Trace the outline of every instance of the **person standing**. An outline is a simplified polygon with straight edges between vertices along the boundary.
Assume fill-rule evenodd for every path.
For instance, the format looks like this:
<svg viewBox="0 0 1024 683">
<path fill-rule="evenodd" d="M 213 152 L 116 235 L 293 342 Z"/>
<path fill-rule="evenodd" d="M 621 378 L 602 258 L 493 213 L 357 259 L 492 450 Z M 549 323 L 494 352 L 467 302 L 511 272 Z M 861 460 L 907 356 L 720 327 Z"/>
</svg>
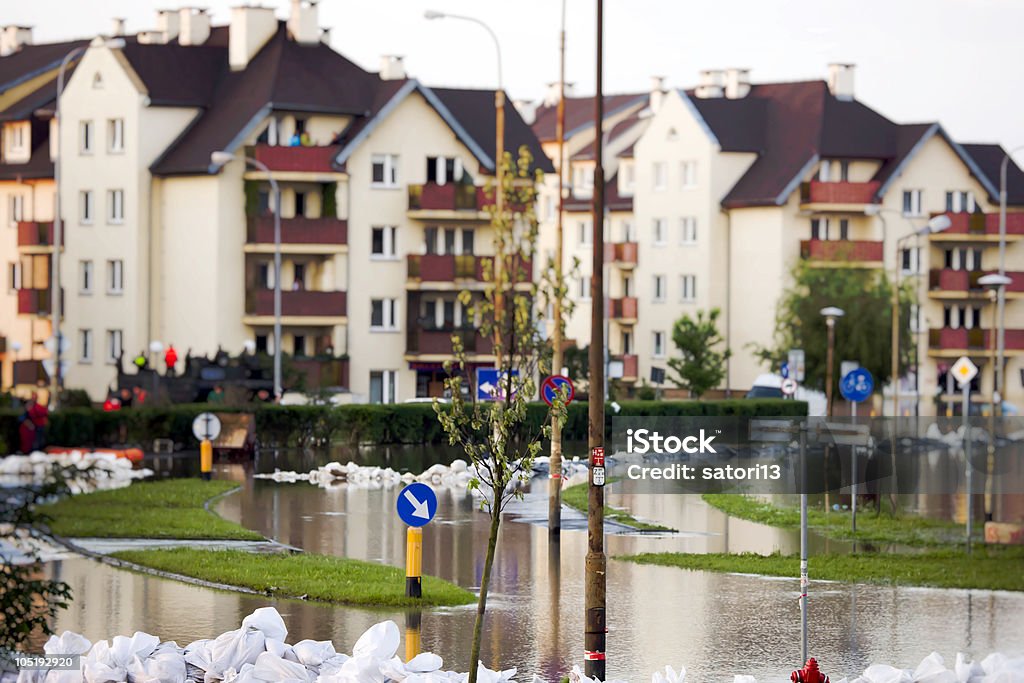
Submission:
<svg viewBox="0 0 1024 683">
<path fill-rule="evenodd" d="M 48 423 L 48 410 L 47 406 L 39 402 L 37 395 L 33 394 L 26 406 L 25 411 L 20 420 L 19 431 L 19 436 L 21 451 L 26 454 L 43 447 L 45 429 Z"/>
</svg>

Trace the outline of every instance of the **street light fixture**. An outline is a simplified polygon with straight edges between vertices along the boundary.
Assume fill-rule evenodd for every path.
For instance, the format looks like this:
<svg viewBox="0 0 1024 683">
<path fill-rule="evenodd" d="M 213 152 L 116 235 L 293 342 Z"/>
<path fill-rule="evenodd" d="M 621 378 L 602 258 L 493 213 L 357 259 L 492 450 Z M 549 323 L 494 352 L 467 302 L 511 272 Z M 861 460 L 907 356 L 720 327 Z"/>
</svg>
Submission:
<svg viewBox="0 0 1024 683">
<path fill-rule="evenodd" d="M 229 152 L 221 150 L 211 152 L 211 162 L 216 166 L 220 167 L 232 161 L 240 160 L 255 167 L 266 174 L 274 195 L 273 215 L 274 219 L 274 286 L 273 290 L 274 328 L 273 376 L 274 395 L 275 401 L 279 402 L 283 393 L 282 386 L 282 341 L 281 318 L 282 313 L 281 296 L 281 226 L 280 222 L 281 200 L 280 188 L 270 169 L 262 162 L 247 156 L 237 156 Z"/>
<path fill-rule="evenodd" d="M 825 317 L 828 335 L 826 364 L 827 368 L 826 391 L 827 406 L 826 413 L 830 418 L 832 414 L 833 398 L 833 378 L 834 356 L 835 332 L 835 324 L 837 319 L 845 315 L 845 311 L 837 307 L 829 306 L 820 310 L 820 314 Z"/>
</svg>

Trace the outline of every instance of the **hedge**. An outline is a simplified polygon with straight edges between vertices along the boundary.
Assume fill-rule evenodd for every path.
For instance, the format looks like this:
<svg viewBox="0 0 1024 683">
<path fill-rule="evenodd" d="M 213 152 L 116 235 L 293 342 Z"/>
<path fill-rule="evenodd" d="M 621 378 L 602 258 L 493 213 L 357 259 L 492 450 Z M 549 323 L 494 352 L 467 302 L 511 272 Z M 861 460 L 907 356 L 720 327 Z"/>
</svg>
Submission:
<svg viewBox="0 0 1024 683">
<path fill-rule="evenodd" d="M 281 406 L 267 405 L 251 408 L 214 406 L 209 404 L 189 404 L 108 412 L 95 408 L 72 408 L 62 410 L 51 416 L 46 439 L 48 443 L 69 446 L 110 446 L 123 443 L 141 445 L 148 449 L 155 438 L 169 438 L 185 447 L 196 447 L 191 428 L 195 416 L 204 411 L 255 413 L 257 439 L 262 443 L 285 446 L 315 446 L 333 442 L 391 444 L 444 444 L 446 439 L 431 404 L 414 404 L 323 406 Z M 685 401 L 620 401 L 620 412 L 605 411 L 606 434 L 610 437 L 613 416 L 757 416 L 761 417 L 806 415 L 807 405 L 802 401 L 758 400 Z M 568 441 L 582 441 L 587 439 L 588 411 L 586 402 L 570 404 L 563 436 Z M 18 411 L 1 411 L 0 416 L 0 448 L 6 443 L 10 451 L 17 447 Z M 525 433 L 536 433 L 547 416 L 547 406 L 541 403 L 529 404 Z"/>
</svg>

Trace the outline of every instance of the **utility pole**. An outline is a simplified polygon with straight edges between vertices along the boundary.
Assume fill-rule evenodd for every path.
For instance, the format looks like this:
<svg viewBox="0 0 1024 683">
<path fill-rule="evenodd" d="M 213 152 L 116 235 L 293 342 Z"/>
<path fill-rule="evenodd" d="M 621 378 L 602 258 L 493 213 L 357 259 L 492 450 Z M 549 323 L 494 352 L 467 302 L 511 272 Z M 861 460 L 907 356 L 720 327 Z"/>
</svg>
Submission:
<svg viewBox="0 0 1024 683">
<path fill-rule="evenodd" d="M 603 112 L 603 0 L 597 0 L 596 31 L 595 148 L 595 166 L 593 216 L 593 257 L 591 283 L 592 317 L 589 356 L 588 411 L 590 458 L 590 475 L 588 505 L 588 552 L 585 565 L 585 674 L 590 678 L 606 679 L 606 558 L 604 552 L 604 535 L 603 454 L 605 422 L 603 392 L 605 376 L 604 353 L 604 331 L 605 303 L 603 281 L 604 257 L 604 229 Z M 595 486 L 595 463 L 599 459 L 601 467 L 601 478 Z"/>
<path fill-rule="evenodd" d="M 562 0 L 562 10 L 560 43 L 559 97 L 557 107 L 556 135 L 558 142 L 558 205 L 554 272 L 555 276 L 555 298 L 553 304 L 553 315 L 554 321 L 552 374 L 560 374 L 564 364 L 563 353 L 563 329 L 564 325 L 562 305 L 563 291 L 563 241 L 564 163 L 565 86 L 566 0 Z M 562 431 L 560 419 L 553 417 L 552 424 L 551 451 L 549 465 L 549 538 L 555 542 L 560 539 L 562 452 Z"/>
</svg>

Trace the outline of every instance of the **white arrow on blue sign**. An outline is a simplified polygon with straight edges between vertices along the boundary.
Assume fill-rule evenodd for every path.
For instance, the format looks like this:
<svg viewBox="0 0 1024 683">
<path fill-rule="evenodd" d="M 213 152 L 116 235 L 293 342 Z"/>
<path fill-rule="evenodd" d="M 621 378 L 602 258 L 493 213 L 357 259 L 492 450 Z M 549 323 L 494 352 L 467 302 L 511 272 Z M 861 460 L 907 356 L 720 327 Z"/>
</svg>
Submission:
<svg viewBox="0 0 1024 683">
<path fill-rule="evenodd" d="M 430 487 L 423 483 L 415 482 L 403 488 L 399 495 L 396 505 L 399 517 L 409 526 L 418 527 L 426 525 L 435 516 L 437 509 L 437 497 Z"/>
</svg>

